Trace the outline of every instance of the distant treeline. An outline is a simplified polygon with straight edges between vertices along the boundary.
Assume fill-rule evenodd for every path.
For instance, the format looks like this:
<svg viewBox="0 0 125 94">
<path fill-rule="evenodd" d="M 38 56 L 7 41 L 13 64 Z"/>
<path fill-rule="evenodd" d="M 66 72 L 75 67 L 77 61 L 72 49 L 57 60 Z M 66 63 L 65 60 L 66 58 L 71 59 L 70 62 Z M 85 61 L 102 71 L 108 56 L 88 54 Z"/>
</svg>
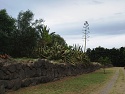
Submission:
<svg viewBox="0 0 125 94">
<path fill-rule="evenodd" d="M 104 57 L 102 58 L 108 57 L 111 61 L 112 65 L 117 66 L 125 66 L 125 47 L 122 47 L 118 49 L 114 48 L 110 49 L 104 48 L 99 46 L 99 47 L 92 49 L 88 48 L 90 49 L 87 49 L 87 54 L 92 62 L 98 62 L 99 60 L 99 58 Z"/>
</svg>

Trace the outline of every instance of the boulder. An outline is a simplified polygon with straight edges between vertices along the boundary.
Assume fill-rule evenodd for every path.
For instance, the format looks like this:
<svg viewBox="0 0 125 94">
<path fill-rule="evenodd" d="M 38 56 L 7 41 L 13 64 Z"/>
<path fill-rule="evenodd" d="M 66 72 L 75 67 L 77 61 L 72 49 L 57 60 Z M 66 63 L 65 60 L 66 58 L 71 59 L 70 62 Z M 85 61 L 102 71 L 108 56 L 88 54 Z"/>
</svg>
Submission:
<svg viewBox="0 0 125 94">
<path fill-rule="evenodd" d="M 18 74 L 19 74 L 19 78 L 22 79 L 23 79 L 27 76 L 25 76 L 25 71 L 22 69 L 21 69 Z"/>
<path fill-rule="evenodd" d="M 25 67 L 25 71 L 24 69 L 26 78 L 29 78 L 33 76 L 32 69 L 31 71 L 29 67 Z"/>
<path fill-rule="evenodd" d="M 10 71 L 12 73 L 16 71 L 16 67 L 15 64 L 12 64 L 7 66 L 8 71 Z"/>
<path fill-rule="evenodd" d="M 33 77 L 35 78 L 31 78 L 31 85 L 36 85 L 40 83 L 41 83 L 41 77 Z"/>
<path fill-rule="evenodd" d="M 16 90 L 20 88 L 21 86 L 21 79 L 17 78 L 19 79 L 14 80 L 14 83 L 13 90 Z"/>
<path fill-rule="evenodd" d="M 36 71 L 36 75 L 34 75 L 38 77 L 41 76 L 42 73 L 40 68 L 37 68 Z"/>
<path fill-rule="evenodd" d="M 42 66 L 46 63 L 44 59 L 38 59 L 38 61 L 34 62 L 34 67 L 37 68 L 41 67 Z"/>
</svg>

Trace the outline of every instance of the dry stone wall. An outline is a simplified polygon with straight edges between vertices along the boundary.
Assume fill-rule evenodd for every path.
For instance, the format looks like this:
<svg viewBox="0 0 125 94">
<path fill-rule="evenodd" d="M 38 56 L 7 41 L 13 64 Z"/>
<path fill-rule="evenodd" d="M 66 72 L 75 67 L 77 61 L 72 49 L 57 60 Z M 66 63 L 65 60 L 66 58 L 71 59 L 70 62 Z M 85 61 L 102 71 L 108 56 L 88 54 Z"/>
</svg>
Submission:
<svg viewBox="0 0 125 94">
<path fill-rule="evenodd" d="M 66 64 L 54 64 L 49 62 L 49 61 L 41 59 L 38 60 L 38 61 L 31 63 L 23 64 L 25 63 L 19 63 L 7 65 L 1 65 L 0 68 L 0 94 L 4 94 L 7 90 L 16 90 L 22 87 L 25 87 L 38 84 L 40 83 L 44 83 L 60 79 L 67 76 L 73 76 L 77 75 L 94 71 L 100 68 L 100 66 L 98 65 L 89 65 L 89 67 L 85 67 L 85 66 L 81 64 L 82 65 L 75 65 L 75 66 L 70 64 L 64 65 Z"/>
</svg>

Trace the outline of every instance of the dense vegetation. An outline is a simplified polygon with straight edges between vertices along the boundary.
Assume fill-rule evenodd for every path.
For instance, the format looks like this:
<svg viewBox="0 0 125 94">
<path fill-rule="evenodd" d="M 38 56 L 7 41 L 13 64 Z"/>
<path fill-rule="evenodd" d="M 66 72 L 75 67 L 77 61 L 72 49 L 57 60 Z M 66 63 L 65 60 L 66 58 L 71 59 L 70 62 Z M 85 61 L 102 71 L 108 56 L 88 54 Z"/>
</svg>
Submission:
<svg viewBox="0 0 125 94">
<path fill-rule="evenodd" d="M 125 66 L 125 47 L 122 47 L 118 49 L 115 48 L 109 49 L 101 47 L 96 47 L 98 48 L 95 48 L 91 50 L 92 49 L 87 49 L 87 54 L 92 62 L 96 62 L 100 60 L 102 58 L 106 58 L 110 59 L 109 63 L 111 60 L 111 64 L 113 64 L 115 66 Z"/>
<path fill-rule="evenodd" d="M 42 19 L 38 19 L 34 20 L 34 15 L 30 10 L 24 11 L 19 12 L 17 19 L 13 18 L 14 17 L 9 16 L 5 9 L 1 10 L 0 11 L 0 54 L 2 55 L 6 54 L 11 56 L 15 58 L 22 57 L 39 58 L 43 58 L 51 60 L 56 60 L 60 62 L 73 63 L 73 64 L 78 63 L 82 63 L 89 62 L 89 60 L 85 55 L 82 50 L 82 47 L 74 45 L 75 46 L 68 46 L 63 38 L 59 35 L 54 32 L 51 32 L 50 34 L 50 29 L 44 24 L 44 20 Z"/>
</svg>

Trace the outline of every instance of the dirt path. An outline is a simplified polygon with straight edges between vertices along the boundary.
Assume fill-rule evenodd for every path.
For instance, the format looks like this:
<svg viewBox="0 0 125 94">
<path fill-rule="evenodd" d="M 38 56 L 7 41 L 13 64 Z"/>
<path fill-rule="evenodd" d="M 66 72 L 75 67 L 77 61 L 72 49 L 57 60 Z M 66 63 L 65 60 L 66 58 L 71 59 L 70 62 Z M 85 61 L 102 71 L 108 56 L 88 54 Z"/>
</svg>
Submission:
<svg viewBox="0 0 125 94">
<path fill-rule="evenodd" d="M 96 94 L 125 94 L 125 70 L 121 67 L 117 68 L 115 68 L 116 71 L 114 75 L 111 79 L 110 81 L 109 79 L 109 81 L 104 87 L 102 90 L 98 90 L 100 91 Z"/>
<path fill-rule="evenodd" d="M 117 69 L 114 76 L 113 77 L 103 89 L 104 90 L 100 90 L 102 91 L 98 94 L 109 94 L 110 91 L 114 85 L 114 84 L 116 81 L 118 77 L 119 73 L 119 69 Z"/>
<path fill-rule="evenodd" d="M 113 87 L 109 94 L 125 94 L 125 70 L 122 68 L 120 68 L 119 71 L 119 75 L 117 80 L 116 81 L 116 82 Z"/>
</svg>

